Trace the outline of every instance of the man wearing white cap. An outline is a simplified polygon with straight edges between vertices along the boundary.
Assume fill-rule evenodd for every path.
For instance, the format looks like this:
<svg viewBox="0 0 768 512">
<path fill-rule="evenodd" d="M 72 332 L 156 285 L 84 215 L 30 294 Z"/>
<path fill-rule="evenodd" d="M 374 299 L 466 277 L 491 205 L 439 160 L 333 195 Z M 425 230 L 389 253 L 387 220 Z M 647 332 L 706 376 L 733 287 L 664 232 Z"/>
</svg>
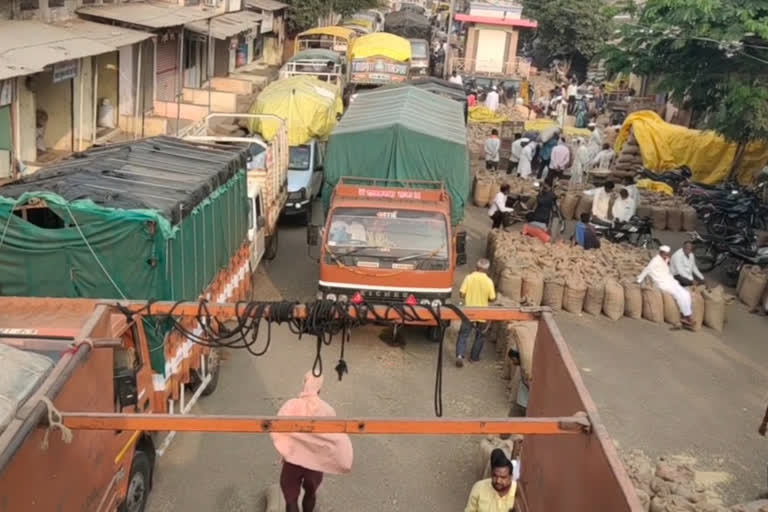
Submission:
<svg viewBox="0 0 768 512">
<path fill-rule="evenodd" d="M 659 248 L 659 254 L 654 256 L 649 263 L 637 278 L 637 283 L 640 284 L 646 277 L 650 277 L 654 284 L 663 292 L 670 293 L 677 303 L 681 313 L 681 322 L 687 326 L 691 326 L 693 323 L 691 319 L 692 313 L 692 299 L 689 291 L 681 286 L 679 282 L 674 278 L 670 269 L 669 264 L 671 249 L 669 246 L 664 245 Z"/>
</svg>

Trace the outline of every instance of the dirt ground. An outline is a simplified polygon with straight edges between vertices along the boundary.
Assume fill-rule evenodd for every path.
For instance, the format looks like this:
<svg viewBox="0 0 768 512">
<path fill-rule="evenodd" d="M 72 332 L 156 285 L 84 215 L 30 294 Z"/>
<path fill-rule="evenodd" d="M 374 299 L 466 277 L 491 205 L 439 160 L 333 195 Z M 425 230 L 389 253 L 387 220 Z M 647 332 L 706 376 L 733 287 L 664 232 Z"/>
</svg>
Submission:
<svg viewBox="0 0 768 512">
<path fill-rule="evenodd" d="M 755 434 L 766 403 L 765 383 L 768 379 L 765 318 L 747 314 L 741 306 L 732 305 L 724 334 L 672 332 L 667 327 L 626 319 L 613 322 L 605 318 L 558 314 L 557 320 L 604 420 L 620 449 L 640 448 L 650 455 L 681 455 L 696 461 L 698 470 L 711 472 L 710 478 L 725 480 L 720 488 L 728 504 L 752 498 L 764 490 L 767 441 Z M 354 437 L 355 465 L 351 475 L 327 477 L 320 491 L 319 512 L 362 510 L 368 511 L 461 510 L 474 479 L 478 438 L 401 436 Z M 268 436 L 260 435 L 181 434 L 158 464 L 149 512 L 261 511 L 263 490 L 278 479 L 280 463 Z M 379 329 L 368 328 L 355 332 L 346 357 L 351 372 L 340 383 L 331 370 L 338 358 L 338 345 L 325 350 L 326 386 L 322 395 L 342 416 L 433 416 L 433 390 L 437 346 L 427 341 L 418 331 L 408 333 L 405 347 L 392 347 L 379 340 Z M 285 400 L 299 393 L 303 373 L 311 366 L 314 355 L 314 340 L 298 340 L 285 329 L 277 329 L 267 357 L 255 358 L 243 352 L 228 352 L 217 392 L 199 403 L 196 413 L 273 414 Z M 446 417 L 503 416 L 506 412 L 504 388 L 492 344 L 486 346 L 482 362 L 458 369 L 452 365 L 453 347 L 445 345 L 444 404 Z M 287 223 L 282 228 L 278 258 L 261 268 L 258 281 L 261 299 L 289 298 L 306 299 L 314 296 L 317 277 L 317 260 L 306 256 L 304 229 Z M 484 210 L 472 207 L 466 212 L 470 266 L 484 252 L 488 223 Z"/>
</svg>

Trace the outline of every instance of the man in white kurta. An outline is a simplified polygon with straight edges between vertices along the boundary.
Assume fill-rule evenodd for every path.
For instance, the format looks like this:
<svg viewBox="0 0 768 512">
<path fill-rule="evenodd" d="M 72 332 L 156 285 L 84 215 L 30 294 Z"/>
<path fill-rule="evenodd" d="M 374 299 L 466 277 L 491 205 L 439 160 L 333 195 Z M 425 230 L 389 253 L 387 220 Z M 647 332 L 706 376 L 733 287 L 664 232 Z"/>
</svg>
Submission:
<svg viewBox="0 0 768 512">
<path fill-rule="evenodd" d="M 660 246 L 658 255 L 654 256 L 649 263 L 637 278 L 637 283 L 640 284 L 646 277 L 650 277 L 654 284 L 663 292 L 669 293 L 675 300 L 681 312 L 681 322 L 688 326 L 692 325 L 692 300 L 690 292 L 681 286 L 679 282 L 674 278 L 669 267 L 669 263 L 671 250 L 669 246 Z"/>
</svg>

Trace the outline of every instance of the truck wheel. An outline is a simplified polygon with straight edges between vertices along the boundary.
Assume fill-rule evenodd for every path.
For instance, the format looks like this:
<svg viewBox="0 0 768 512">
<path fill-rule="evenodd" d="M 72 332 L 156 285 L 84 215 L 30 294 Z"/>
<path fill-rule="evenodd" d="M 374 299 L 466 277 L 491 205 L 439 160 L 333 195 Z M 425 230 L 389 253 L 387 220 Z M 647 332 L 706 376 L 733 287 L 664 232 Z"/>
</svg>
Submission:
<svg viewBox="0 0 768 512">
<path fill-rule="evenodd" d="M 136 451 L 133 459 L 127 493 L 125 499 L 119 508 L 119 512 L 144 512 L 150 491 L 151 463 L 147 454 L 142 451 Z"/>
<path fill-rule="evenodd" d="M 275 231 L 273 235 L 270 236 L 267 242 L 265 251 L 264 258 L 271 261 L 277 256 L 278 248 L 278 231 L 276 226 Z"/>
<path fill-rule="evenodd" d="M 206 358 L 206 369 L 211 375 L 211 379 L 208 385 L 200 394 L 204 397 L 213 394 L 216 390 L 218 384 L 220 372 L 220 359 L 218 351 L 215 349 L 210 349 Z M 190 387 L 194 393 L 201 384 L 203 379 L 197 369 L 190 371 Z"/>
</svg>

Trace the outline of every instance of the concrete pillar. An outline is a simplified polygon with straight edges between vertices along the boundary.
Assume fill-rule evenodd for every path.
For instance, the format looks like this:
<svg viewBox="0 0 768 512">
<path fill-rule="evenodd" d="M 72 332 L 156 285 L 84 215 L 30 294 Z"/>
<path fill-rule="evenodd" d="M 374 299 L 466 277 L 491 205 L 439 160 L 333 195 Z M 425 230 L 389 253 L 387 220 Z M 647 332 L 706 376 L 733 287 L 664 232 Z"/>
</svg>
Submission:
<svg viewBox="0 0 768 512">
<path fill-rule="evenodd" d="M 36 160 L 36 139 L 35 116 L 36 105 L 34 93 L 29 90 L 26 85 L 26 77 L 19 77 L 17 80 L 17 95 L 16 100 L 18 103 L 19 114 L 16 120 L 18 127 L 17 133 L 19 137 L 19 157 L 22 161 L 33 162 Z"/>
<path fill-rule="evenodd" d="M 119 112 L 120 116 L 133 116 L 135 106 L 136 84 L 135 55 L 137 44 L 125 46 L 119 48 Z"/>
<path fill-rule="evenodd" d="M 95 126 L 94 98 L 93 81 L 93 59 L 89 57 L 80 60 L 79 72 L 73 81 L 73 109 L 74 146 L 73 150 L 77 151 L 86 149 L 90 146 L 93 138 Z"/>
</svg>

